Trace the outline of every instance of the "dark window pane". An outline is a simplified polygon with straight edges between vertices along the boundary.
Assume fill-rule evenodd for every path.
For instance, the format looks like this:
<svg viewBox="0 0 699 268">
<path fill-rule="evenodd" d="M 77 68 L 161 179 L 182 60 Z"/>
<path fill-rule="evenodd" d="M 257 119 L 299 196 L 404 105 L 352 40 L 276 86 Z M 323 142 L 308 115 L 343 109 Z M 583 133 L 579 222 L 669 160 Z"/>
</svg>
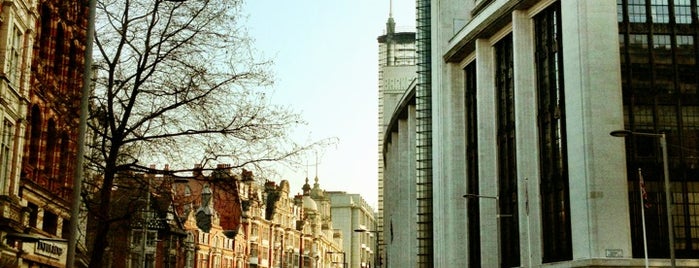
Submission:
<svg viewBox="0 0 699 268">
<path fill-rule="evenodd" d="M 500 222 L 501 263 L 505 267 L 518 267 L 520 262 L 519 251 L 519 231 L 517 217 L 517 189 L 515 147 L 514 78 L 512 39 L 510 34 L 495 44 L 496 66 L 497 123 L 498 127 L 497 133 L 498 167 L 499 175 L 498 184 L 500 213 L 513 216 L 499 218 Z"/>
<path fill-rule="evenodd" d="M 541 177 L 540 192 L 541 192 L 542 228 L 546 230 L 543 234 L 543 259 L 545 263 L 572 259 L 572 242 L 570 216 L 570 203 L 569 199 L 565 131 L 565 112 L 563 82 L 563 75 L 560 22 L 560 8 L 558 4 L 554 4 L 535 17 L 536 41 L 536 59 L 538 114 L 539 144 Z"/>
<path fill-rule="evenodd" d="M 478 138 L 477 134 L 478 130 L 477 121 L 477 102 L 476 93 L 477 89 L 476 78 L 476 63 L 473 62 L 466 66 L 465 71 L 466 120 L 466 129 L 467 175 L 467 189 L 468 193 L 479 194 L 478 162 Z M 481 267 L 480 228 L 480 217 L 479 200 L 476 198 L 471 198 L 467 200 L 467 205 L 469 244 L 469 263 L 470 267 Z"/>
</svg>

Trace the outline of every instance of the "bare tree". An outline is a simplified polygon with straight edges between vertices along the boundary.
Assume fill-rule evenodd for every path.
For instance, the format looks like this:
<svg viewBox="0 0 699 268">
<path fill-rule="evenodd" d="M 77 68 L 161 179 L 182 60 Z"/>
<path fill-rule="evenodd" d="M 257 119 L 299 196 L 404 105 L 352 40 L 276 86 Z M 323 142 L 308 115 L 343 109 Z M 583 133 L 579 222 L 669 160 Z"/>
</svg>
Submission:
<svg viewBox="0 0 699 268">
<path fill-rule="evenodd" d="M 200 0 L 178 1 L 150 0 L 100 0 L 98 4 L 95 45 L 98 51 L 95 56 L 97 67 L 94 92 L 91 102 L 89 126 L 90 131 L 88 165 L 99 179 L 87 187 L 85 197 L 98 226 L 92 235 L 90 267 L 103 267 L 103 254 L 107 246 L 110 227 L 114 221 L 110 214 L 113 201 L 112 191 L 117 175 L 132 172 L 176 172 L 172 170 L 154 170 L 149 164 L 157 161 L 183 167 L 198 163 L 205 168 L 224 161 L 234 168 L 255 166 L 263 163 L 286 160 L 307 148 L 294 143 L 287 134 L 302 121 L 298 115 L 287 108 L 271 104 L 262 89 L 271 84 L 269 68 L 272 62 L 257 59 L 242 24 L 241 0 Z"/>
</svg>

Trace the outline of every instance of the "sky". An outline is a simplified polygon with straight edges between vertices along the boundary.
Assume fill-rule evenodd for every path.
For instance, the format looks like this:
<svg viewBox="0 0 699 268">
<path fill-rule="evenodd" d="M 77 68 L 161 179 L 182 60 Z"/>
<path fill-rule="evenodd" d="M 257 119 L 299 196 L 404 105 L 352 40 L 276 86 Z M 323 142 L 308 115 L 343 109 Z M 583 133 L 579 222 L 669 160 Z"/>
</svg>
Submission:
<svg viewBox="0 0 699 268">
<path fill-rule="evenodd" d="M 326 148 L 308 157 L 309 167 L 284 171 L 280 177 L 271 179 L 279 182 L 282 178 L 289 181 L 292 195 L 299 193 L 306 177 L 312 186 L 317 175 L 321 187 L 327 191 L 343 191 L 354 194 L 360 194 L 376 211 L 378 202 L 377 188 L 378 156 L 378 36 L 383 35 L 390 8 L 398 29 L 415 29 L 415 0 L 393 0 L 392 6 L 389 0 L 300 0 L 294 1 L 272 0 L 246 0 L 243 11 L 247 16 L 247 27 L 256 48 L 261 54 L 274 60 L 272 70 L 275 77 L 272 102 L 286 106 L 301 114 L 308 125 L 294 131 L 295 140 L 302 143 L 329 138 L 337 138 L 337 144 Z"/>
</svg>

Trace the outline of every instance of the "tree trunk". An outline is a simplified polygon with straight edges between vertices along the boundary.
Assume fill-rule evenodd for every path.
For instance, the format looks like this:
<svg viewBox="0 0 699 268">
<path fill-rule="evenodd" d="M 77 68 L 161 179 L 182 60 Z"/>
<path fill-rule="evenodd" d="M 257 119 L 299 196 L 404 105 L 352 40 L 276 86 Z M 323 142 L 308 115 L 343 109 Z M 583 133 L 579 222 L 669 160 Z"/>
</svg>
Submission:
<svg viewBox="0 0 699 268">
<path fill-rule="evenodd" d="M 107 164 L 107 168 L 105 169 L 104 180 L 102 186 L 99 191 L 99 200 L 97 214 L 93 217 L 97 222 L 96 230 L 93 243 L 92 253 L 90 258 L 89 267 L 103 267 L 104 263 L 103 262 L 104 254 L 105 250 L 108 245 L 108 237 L 110 229 L 111 192 L 115 174 L 114 164 Z"/>
</svg>

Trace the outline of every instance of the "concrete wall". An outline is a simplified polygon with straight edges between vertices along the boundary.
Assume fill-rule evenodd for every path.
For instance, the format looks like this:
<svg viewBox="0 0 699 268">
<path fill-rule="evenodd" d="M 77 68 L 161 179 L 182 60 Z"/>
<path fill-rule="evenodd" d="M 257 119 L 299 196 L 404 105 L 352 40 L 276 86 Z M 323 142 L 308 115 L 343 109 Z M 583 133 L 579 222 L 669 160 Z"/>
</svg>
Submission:
<svg viewBox="0 0 699 268">
<path fill-rule="evenodd" d="M 416 165 L 415 152 L 415 105 L 410 105 L 400 112 L 403 116 L 397 122 L 396 129 L 391 132 L 385 154 L 385 168 L 384 185 L 387 190 L 384 196 L 384 225 L 383 232 L 385 247 L 385 258 L 383 262 L 386 267 L 414 267 L 417 261 L 417 235 L 415 231 L 417 227 Z"/>
</svg>

